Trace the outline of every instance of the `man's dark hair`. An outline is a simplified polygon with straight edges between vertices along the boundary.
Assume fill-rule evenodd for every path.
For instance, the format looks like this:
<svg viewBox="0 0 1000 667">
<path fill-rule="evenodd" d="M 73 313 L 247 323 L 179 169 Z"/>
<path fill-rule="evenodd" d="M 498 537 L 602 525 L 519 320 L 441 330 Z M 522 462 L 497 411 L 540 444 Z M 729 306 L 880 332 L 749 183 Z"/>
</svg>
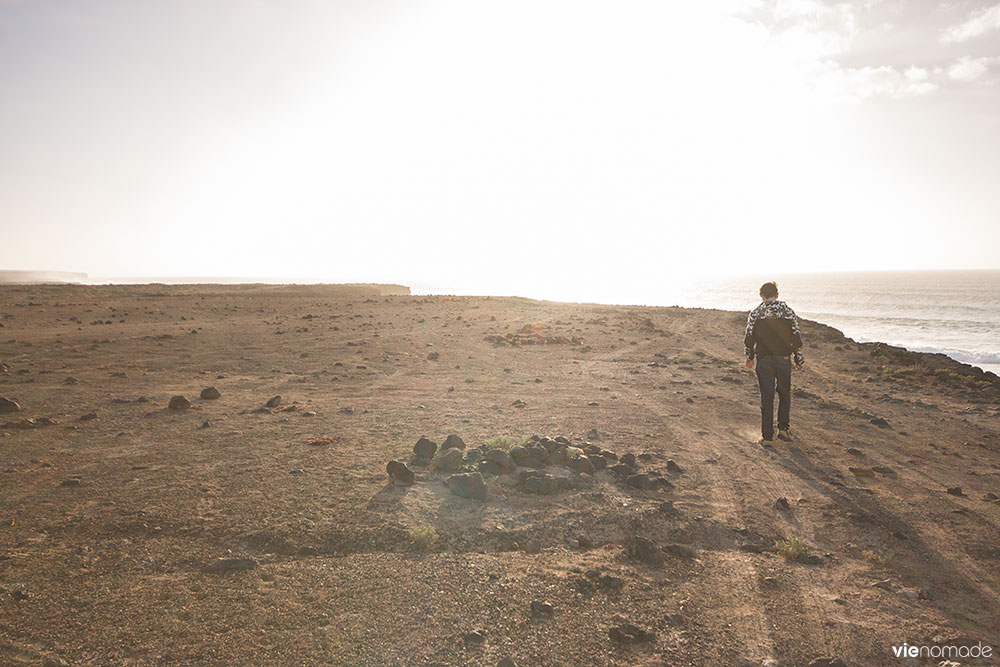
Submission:
<svg viewBox="0 0 1000 667">
<path fill-rule="evenodd" d="M 771 281 L 763 284 L 760 288 L 760 296 L 766 299 L 771 298 L 776 298 L 778 295 L 778 288 L 776 282 Z"/>
</svg>

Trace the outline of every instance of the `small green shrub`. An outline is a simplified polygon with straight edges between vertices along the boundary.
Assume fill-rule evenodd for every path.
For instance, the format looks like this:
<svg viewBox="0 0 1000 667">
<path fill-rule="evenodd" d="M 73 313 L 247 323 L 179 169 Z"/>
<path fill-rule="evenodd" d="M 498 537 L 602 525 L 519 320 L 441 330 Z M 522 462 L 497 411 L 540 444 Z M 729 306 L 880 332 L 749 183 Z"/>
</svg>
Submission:
<svg viewBox="0 0 1000 667">
<path fill-rule="evenodd" d="M 495 449 L 509 450 L 512 446 L 525 446 L 529 443 L 529 439 L 525 439 L 520 441 L 512 437 L 503 435 L 501 436 L 496 436 L 488 440 L 481 445 L 481 449 L 488 451 Z"/>
<path fill-rule="evenodd" d="M 875 550 L 864 550 L 862 553 L 862 557 L 868 562 L 880 567 L 884 567 L 888 566 L 892 559 L 891 555 L 886 552 Z"/>
<path fill-rule="evenodd" d="M 797 560 L 802 557 L 809 554 L 809 549 L 804 540 L 799 536 L 795 535 L 791 535 L 786 538 L 775 542 L 775 549 L 781 556 L 787 560 Z"/>
<path fill-rule="evenodd" d="M 415 526 L 410 531 L 410 540 L 418 549 L 425 550 L 429 549 L 436 543 L 439 538 L 438 532 L 434 526 L 427 525 Z"/>
<path fill-rule="evenodd" d="M 496 449 L 508 450 L 519 443 L 509 436 L 495 436 L 481 445 L 481 447 L 484 451 L 488 451 Z"/>
</svg>

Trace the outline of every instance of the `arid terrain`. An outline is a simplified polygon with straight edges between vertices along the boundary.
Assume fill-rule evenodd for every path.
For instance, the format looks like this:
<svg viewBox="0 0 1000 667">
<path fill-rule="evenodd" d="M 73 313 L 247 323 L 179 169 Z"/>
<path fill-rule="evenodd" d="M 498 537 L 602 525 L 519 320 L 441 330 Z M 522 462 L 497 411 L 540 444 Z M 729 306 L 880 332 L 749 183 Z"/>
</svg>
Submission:
<svg viewBox="0 0 1000 667">
<path fill-rule="evenodd" d="M 793 375 L 792 442 L 760 447 L 757 379 L 741 364 L 745 312 L 551 303 L 516 298 L 422 297 L 370 287 L 167 286 L 0 286 L 0 410 L 0 575 L 0 663 L 18 665 L 264 665 L 570 665 L 937 665 L 938 659 L 896 659 L 893 645 L 991 645 L 994 658 L 956 664 L 1000 664 L 1000 379 L 946 358 L 851 341 L 830 327 L 803 321 L 806 367 Z M 465 441 L 455 465 L 484 472 L 486 500 L 457 496 L 440 447 L 452 433 Z M 477 460 L 514 443 L 524 464 L 501 471 Z M 413 484 L 393 484 L 385 470 L 390 459 L 409 464 Z M 424 436 L 439 446 L 434 460 L 413 462 L 415 443 Z M 212 386 L 219 398 L 200 398 Z"/>
</svg>

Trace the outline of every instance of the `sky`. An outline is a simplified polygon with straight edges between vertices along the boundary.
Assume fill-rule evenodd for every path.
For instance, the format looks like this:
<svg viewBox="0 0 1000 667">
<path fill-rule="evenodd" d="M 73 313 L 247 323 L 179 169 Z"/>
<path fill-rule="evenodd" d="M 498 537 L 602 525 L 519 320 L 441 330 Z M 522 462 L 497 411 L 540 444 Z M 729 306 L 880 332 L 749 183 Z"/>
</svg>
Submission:
<svg viewBox="0 0 1000 667">
<path fill-rule="evenodd" d="M 1000 268 L 1000 2 L 900 0 L 742 0 L 703 2 L 551 0 L 472 2 L 465 0 L 297 0 L 280 3 L 252 0 L 0 0 L 0 269 L 79 271 L 95 277 L 238 277 L 295 281 L 403 283 L 424 291 L 621 302 L 654 286 L 723 275 L 856 270 Z"/>
</svg>

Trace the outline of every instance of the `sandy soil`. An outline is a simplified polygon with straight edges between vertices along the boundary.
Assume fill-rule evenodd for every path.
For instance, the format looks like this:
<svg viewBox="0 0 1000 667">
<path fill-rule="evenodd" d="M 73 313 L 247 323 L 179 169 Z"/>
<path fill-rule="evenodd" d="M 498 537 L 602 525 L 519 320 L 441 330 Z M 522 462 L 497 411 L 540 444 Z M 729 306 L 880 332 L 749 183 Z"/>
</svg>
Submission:
<svg viewBox="0 0 1000 667">
<path fill-rule="evenodd" d="M 563 304 L 518 299 L 387 296 L 357 289 L 190 286 L 7 286 L 0 288 L 0 395 L 19 404 L 0 433 L 0 664 L 208 664 L 493 665 L 508 657 L 518 665 L 761 665 L 806 665 L 820 657 L 840 658 L 846 665 L 938 664 L 894 658 L 892 644 L 1000 644 L 1000 503 L 1000 380 L 947 359 L 851 341 L 829 327 L 803 322 L 808 368 L 794 375 L 793 423 L 798 439 L 766 450 L 756 443 L 759 415 L 755 376 L 741 366 L 744 314 L 718 311 Z M 444 473 L 418 466 L 412 487 L 391 485 L 384 469 L 390 458 L 408 462 L 420 435 L 439 443 L 457 433 L 471 449 L 496 436 L 562 436 L 575 445 L 637 456 L 637 469 L 668 480 L 673 489 L 636 490 L 607 468 L 591 476 L 552 463 L 541 470 L 568 480 L 567 488 L 549 496 L 527 493 L 517 473 L 486 477 L 490 499 L 483 502 L 451 494 Z M 790 561 L 776 552 L 775 542 L 792 534 L 802 537 L 813 557 Z M 440 537 L 426 548 L 411 542 L 411 530 L 433 526 Z M 652 635 L 614 640 L 627 623 Z M 188 409 L 167 409 L 174 394 L 191 399 Z M 532 614 L 531 601 L 548 601 L 552 610 Z M 198 398 L 209 385 L 221 392 L 216 401 Z"/>
</svg>

